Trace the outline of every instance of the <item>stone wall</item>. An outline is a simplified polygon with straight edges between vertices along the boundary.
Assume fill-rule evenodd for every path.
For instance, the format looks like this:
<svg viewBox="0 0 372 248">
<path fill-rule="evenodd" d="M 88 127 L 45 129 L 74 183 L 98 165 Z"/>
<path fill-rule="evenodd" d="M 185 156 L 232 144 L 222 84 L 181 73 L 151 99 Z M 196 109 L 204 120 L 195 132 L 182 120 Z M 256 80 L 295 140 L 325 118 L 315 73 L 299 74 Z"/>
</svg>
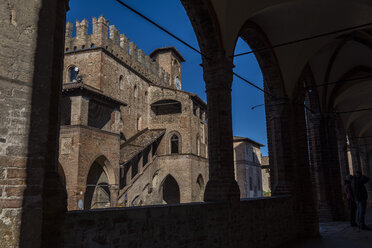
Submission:
<svg viewBox="0 0 372 248">
<path fill-rule="evenodd" d="M 88 173 L 93 163 L 98 158 L 102 156 L 106 158 L 107 160 L 106 166 L 108 171 L 109 183 L 113 186 L 118 185 L 119 181 L 119 143 L 119 135 L 94 128 L 85 126 L 61 126 L 60 139 L 60 152 L 59 161 L 66 177 L 66 182 L 68 197 L 68 209 L 71 210 L 78 209 L 78 200 L 83 200 L 86 187 Z"/>
<path fill-rule="evenodd" d="M 268 247 L 276 247 L 296 239 L 298 226 L 294 212 L 293 200 L 287 197 L 279 197 L 254 200 L 243 200 L 235 205 L 229 205 L 222 203 L 194 203 L 190 204 L 143 207 L 86 211 L 74 211 L 67 213 L 63 229 L 65 247 L 150 247 L 155 248 L 162 247 L 211 247 L 215 248 L 220 247 L 226 248 L 231 247 L 237 248 L 242 247 Z"/>
<path fill-rule="evenodd" d="M 133 181 L 128 188 L 124 188 L 123 193 L 120 194 L 119 199 L 119 205 L 125 203 L 125 198 L 127 199 L 127 203 L 123 205 L 129 206 L 163 204 L 162 197 L 162 185 L 167 176 L 172 176 L 176 181 L 179 187 L 180 195 L 180 203 L 198 202 L 202 202 L 205 184 L 208 180 L 208 162 L 205 158 L 199 157 L 193 154 L 174 154 L 172 155 L 157 155 L 152 162 L 147 165 L 143 169 L 133 180 Z M 198 185 L 197 181 L 200 175 L 202 179 L 201 189 L 197 189 Z"/>
<path fill-rule="evenodd" d="M 49 213 L 54 213 L 54 222 L 58 224 L 60 219 L 59 210 L 63 209 L 63 203 L 51 207 L 47 207 L 49 200 L 58 198 L 58 193 L 48 194 L 54 190 L 54 186 L 48 185 L 49 181 L 44 179 L 51 175 L 56 166 L 56 158 L 58 134 L 58 108 L 61 74 L 61 63 L 63 59 L 63 43 L 64 25 L 60 26 L 65 22 L 66 1 L 52 1 L 38 0 L 32 1 L 13 0 L 0 2 L 0 138 L 0 247 L 40 247 L 44 235 L 44 245 L 47 239 L 59 239 L 52 234 L 54 228 L 48 225 L 52 219 L 48 219 Z M 50 243 L 50 247 L 56 247 Z"/>
</svg>

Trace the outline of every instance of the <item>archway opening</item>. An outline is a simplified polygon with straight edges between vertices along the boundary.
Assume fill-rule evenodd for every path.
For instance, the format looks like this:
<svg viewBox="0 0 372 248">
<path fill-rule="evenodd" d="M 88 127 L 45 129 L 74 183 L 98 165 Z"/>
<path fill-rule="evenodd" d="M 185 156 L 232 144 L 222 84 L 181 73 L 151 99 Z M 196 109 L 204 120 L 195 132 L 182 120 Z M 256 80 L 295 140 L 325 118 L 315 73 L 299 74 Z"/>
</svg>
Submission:
<svg viewBox="0 0 372 248">
<path fill-rule="evenodd" d="M 163 203 L 168 204 L 176 204 L 180 203 L 180 190 L 177 181 L 170 175 L 168 175 L 166 179 L 164 181 L 162 187 Z"/>
<path fill-rule="evenodd" d="M 235 77 L 232 86 L 232 98 L 233 138 L 234 156 L 235 178 L 239 186 L 241 198 L 259 197 L 263 196 L 262 192 L 257 190 L 262 188 L 262 182 L 266 182 L 269 178 L 269 174 L 261 173 L 262 163 L 262 157 L 268 157 L 265 99 L 264 93 L 257 90 L 247 83 Z M 244 56 L 239 56 L 234 58 L 234 72 L 242 76 L 262 89 L 264 88 L 264 77 L 260 65 L 254 53 Z M 250 39 L 239 38 L 236 43 L 235 54 L 239 54 L 253 49 L 249 45 Z M 270 192 L 269 184 L 265 184 L 265 191 Z M 262 176 L 266 178 L 257 178 Z"/>
<path fill-rule="evenodd" d="M 195 196 L 197 201 L 203 201 L 204 193 L 204 180 L 202 176 L 203 175 L 199 175 L 196 182 L 196 189 Z"/>
<path fill-rule="evenodd" d="M 111 196 L 110 195 L 109 182 L 108 177 L 105 171 L 103 166 L 96 160 L 92 165 L 90 169 L 88 174 L 85 194 L 84 199 L 84 209 L 90 209 L 103 208 L 110 207 L 110 200 Z"/>
</svg>

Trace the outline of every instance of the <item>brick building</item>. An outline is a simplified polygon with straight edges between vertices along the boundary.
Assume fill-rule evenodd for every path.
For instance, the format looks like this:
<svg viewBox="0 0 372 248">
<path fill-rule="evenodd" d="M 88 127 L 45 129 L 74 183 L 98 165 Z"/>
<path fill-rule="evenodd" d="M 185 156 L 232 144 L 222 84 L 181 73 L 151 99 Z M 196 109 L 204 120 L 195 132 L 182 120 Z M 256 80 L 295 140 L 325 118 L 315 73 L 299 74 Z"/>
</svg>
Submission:
<svg viewBox="0 0 372 248">
<path fill-rule="evenodd" d="M 252 140 L 248 138 L 233 136 L 234 157 L 234 161 L 235 177 L 238 183 L 240 191 L 240 197 L 242 198 L 261 197 L 263 194 L 262 184 L 261 161 L 262 157 L 261 154 L 260 149 L 263 145 Z"/>
<path fill-rule="evenodd" d="M 205 184 L 208 180 L 207 147 L 206 103 L 196 95 L 182 90 L 181 63 L 185 61 L 181 54 L 173 47 L 161 48 L 155 50 L 148 56 L 124 35 L 120 33 L 113 25 L 109 26 L 108 21 L 102 16 L 97 19 L 93 17 L 93 33 L 88 35 L 88 20 L 76 21 L 76 37 L 72 37 L 73 24 L 67 22 L 62 96 L 62 110 L 60 136 L 59 170 L 65 179 L 68 195 L 68 206 L 69 210 L 122 206 L 131 206 L 170 203 L 180 203 L 202 201 Z"/>
<path fill-rule="evenodd" d="M 262 183 L 263 195 L 266 196 L 270 196 L 271 194 L 271 188 L 270 175 L 270 171 L 269 156 L 262 156 L 261 160 L 262 176 Z"/>
<path fill-rule="evenodd" d="M 131 143 L 129 131 L 121 127 L 121 115 L 136 119 L 132 125 L 141 129 L 147 125 L 144 117 L 134 110 L 129 112 L 130 100 L 111 98 L 103 74 L 90 85 L 85 85 L 90 74 L 71 63 L 71 70 L 63 69 L 64 51 L 94 49 L 107 38 L 102 36 L 93 42 L 85 35 L 73 42 L 76 46 L 65 45 L 65 21 L 69 0 L 36 0 L 32 1 L 10 0 L 0 2 L 0 190 L 0 244 L 4 247 L 100 247 L 104 246 L 171 247 L 255 247 L 284 247 L 295 241 L 319 236 L 319 220 L 335 221 L 345 219 L 341 178 L 350 172 L 347 153 L 349 148 L 353 170 L 372 177 L 372 124 L 370 120 L 371 99 L 371 31 L 370 27 L 372 6 L 369 1 L 330 0 L 308 1 L 180 0 L 194 29 L 202 56 L 203 75 L 207 92 L 208 130 L 208 181 L 205 186 L 203 203 L 67 212 L 65 190 L 58 173 L 58 152 L 66 153 L 80 142 L 86 142 L 86 133 L 95 132 L 96 141 L 90 154 L 80 154 L 75 160 L 92 158 L 95 165 L 94 181 L 101 185 L 102 191 L 91 194 L 107 200 L 95 203 L 105 206 L 112 202 L 111 191 L 120 191 L 120 166 L 121 152 L 112 152 L 110 142 L 116 142 L 120 151 L 121 141 Z M 238 184 L 235 179 L 231 106 L 231 89 L 233 77 L 234 47 L 239 36 L 252 48 L 263 73 L 272 198 L 241 200 Z M 59 134 L 64 135 L 64 128 L 59 126 L 60 114 L 71 109 L 70 122 L 84 123 L 89 125 L 78 124 L 69 137 L 60 143 Z M 77 81 L 81 87 L 64 86 L 64 95 L 71 100 L 71 108 L 66 108 L 70 102 L 64 98 L 64 111 L 59 107 L 63 76 Z M 115 49 L 116 45 L 105 44 L 100 59 L 110 60 L 120 56 Z M 156 64 L 145 67 L 151 82 L 157 81 L 159 75 Z M 84 168 L 75 174 L 77 188 L 88 173 Z M 148 125 L 152 137 L 143 141 L 158 139 L 160 129 Z M 92 70 L 120 70 L 109 65 L 96 68 L 92 63 Z M 94 31 L 106 33 L 106 25 L 99 24 Z M 89 108 L 104 114 L 89 116 Z M 137 92 L 142 92 L 144 85 L 138 81 Z M 118 41 L 118 32 L 111 32 L 113 40 Z M 84 21 L 79 27 L 84 35 L 86 25 Z M 372 184 L 368 183 L 367 190 L 372 197 Z M 94 159 L 96 150 L 103 154 Z M 136 60 L 131 61 L 131 68 L 136 67 Z M 115 168 L 112 161 L 120 161 Z M 85 195 L 84 188 L 77 195 Z M 99 127 L 90 127 L 89 122 Z M 118 188 L 107 187 L 108 183 Z M 106 22 L 102 18 L 97 24 Z"/>
</svg>

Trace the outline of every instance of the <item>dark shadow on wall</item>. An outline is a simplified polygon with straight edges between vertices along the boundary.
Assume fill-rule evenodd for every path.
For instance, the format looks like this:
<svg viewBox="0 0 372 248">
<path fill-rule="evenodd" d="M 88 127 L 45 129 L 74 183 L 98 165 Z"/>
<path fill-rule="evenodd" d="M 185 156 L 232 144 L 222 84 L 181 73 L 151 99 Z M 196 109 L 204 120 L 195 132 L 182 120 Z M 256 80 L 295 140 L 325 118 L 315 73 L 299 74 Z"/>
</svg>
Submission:
<svg viewBox="0 0 372 248">
<path fill-rule="evenodd" d="M 20 232 L 20 247 L 63 247 L 60 229 L 63 224 L 64 216 L 67 209 L 67 195 L 66 190 L 57 172 L 57 166 L 59 138 L 59 105 L 61 90 L 64 50 L 64 43 L 66 12 L 68 5 L 68 1 L 54 0 L 42 0 L 37 29 L 36 50 L 34 60 L 34 70 L 33 74 L 28 143 L 27 166 L 26 170 L 27 174 L 26 182 L 27 188 L 24 192 L 23 197 L 22 212 Z"/>
</svg>

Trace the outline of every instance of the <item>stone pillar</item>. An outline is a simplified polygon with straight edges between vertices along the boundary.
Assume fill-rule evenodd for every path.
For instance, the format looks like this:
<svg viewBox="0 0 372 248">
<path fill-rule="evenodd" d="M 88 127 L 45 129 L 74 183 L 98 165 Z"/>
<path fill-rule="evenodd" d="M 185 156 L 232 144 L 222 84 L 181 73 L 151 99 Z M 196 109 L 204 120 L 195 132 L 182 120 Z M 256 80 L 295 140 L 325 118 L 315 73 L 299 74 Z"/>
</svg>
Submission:
<svg viewBox="0 0 372 248">
<path fill-rule="evenodd" d="M 204 197 L 204 201 L 238 201 L 240 195 L 239 188 L 234 176 L 233 149 L 232 117 L 231 104 L 231 90 L 233 75 L 232 71 L 233 65 L 227 58 L 220 58 L 215 60 L 210 60 L 203 64 L 204 78 L 206 85 L 206 89 L 208 106 L 208 110 L 209 164 L 209 180 L 206 186 Z"/>
<path fill-rule="evenodd" d="M 307 136 L 304 110 L 302 105 L 291 103 L 288 98 L 272 98 L 266 95 L 265 97 L 266 117 L 268 133 L 268 143 L 270 164 L 270 168 L 272 191 L 273 196 L 284 195 L 291 195 L 294 199 L 296 206 L 295 214 L 301 228 L 298 232 L 301 237 L 313 237 L 318 235 L 318 224 L 316 211 L 314 203 L 311 178 L 308 157 Z"/>
<path fill-rule="evenodd" d="M 359 151 L 360 151 L 360 155 L 361 169 L 362 174 L 368 177 L 370 176 L 370 167 L 368 154 L 365 146 L 363 145 L 361 145 Z M 368 191 L 372 191 L 371 182 L 372 179 L 370 177 L 370 180 L 366 185 Z"/>
<path fill-rule="evenodd" d="M 293 165 L 291 155 L 289 149 L 291 145 L 288 136 L 288 130 L 284 130 L 289 121 L 289 100 L 286 98 L 271 100 L 266 103 L 266 114 L 268 143 L 270 155 L 269 157 L 271 170 L 271 185 L 272 195 L 287 195 L 292 193 L 294 188 L 293 181 Z"/>
<path fill-rule="evenodd" d="M 320 113 L 313 113 L 309 115 L 308 122 L 310 133 L 311 154 L 313 165 L 313 170 L 315 181 L 317 208 L 320 222 L 321 221 L 343 220 L 345 216 L 345 212 L 344 205 L 342 201 L 342 185 L 338 143 L 336 135 L 336 119 L 332 116 L 325 116 Z"/>
<path fill-rule="evenodd" d="M 71 125 L 83 125 L 87 126 L 88 124 L 89 101 L 90 100 L 82 96 L 75 96 L 71 97 Z"/>
<path fill-rule="evenodd" d="M 65 23 L 65 17 L 68 1 L 47 0 L 36 0 L 32 1 L 0 1 L 0 14 L 3 18 L 0 27 L 0 40 L 5 44 L 0 46 L 0 193 L 0 234 L 2 247 L 60 247 L 62 243 L 59 236 L 66 207 L 66 200 L 63 189 L 59 183 L 57 171 L 58 140 L 59 126 L 59 98 L 61 89 L 64 47 Z M 25 29 L 30 31 L 25 36 Z"/>
</svg>

